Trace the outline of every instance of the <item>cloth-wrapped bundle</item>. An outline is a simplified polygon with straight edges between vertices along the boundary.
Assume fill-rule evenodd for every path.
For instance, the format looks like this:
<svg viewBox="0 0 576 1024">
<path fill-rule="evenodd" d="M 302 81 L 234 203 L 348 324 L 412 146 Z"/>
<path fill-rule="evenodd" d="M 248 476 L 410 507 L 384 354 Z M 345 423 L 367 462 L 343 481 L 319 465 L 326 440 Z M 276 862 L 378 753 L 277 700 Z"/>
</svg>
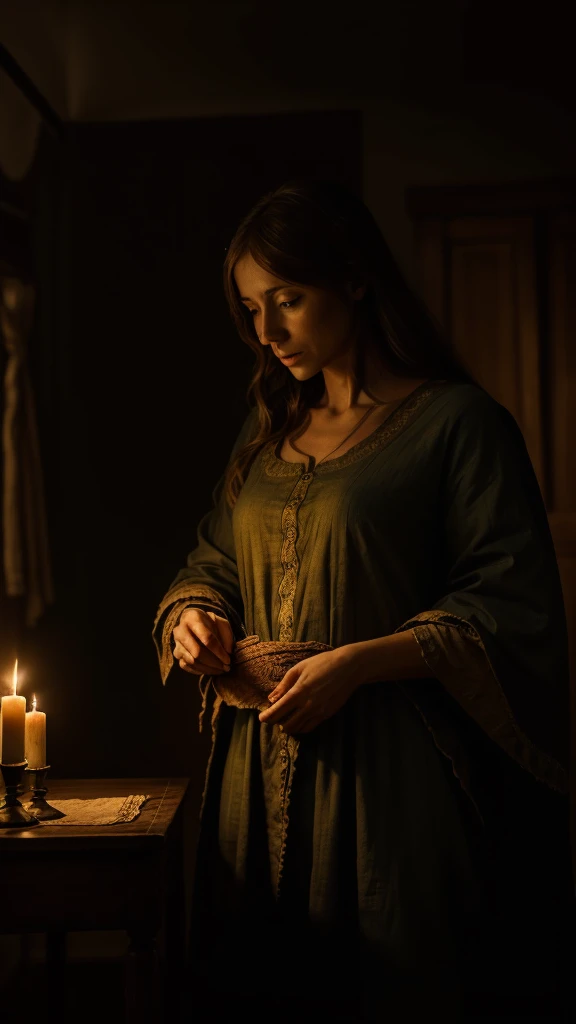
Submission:
<svg viewBox="0 0 576 1024">
<path fill-rule="evenodd" d="M 250 708 L 262 710 L 270 706 L 267 696 L 282 679 L 288 670 L 300 661 L 317 654 L 334 649 L 329 645 L 314 641 L 295 642 L 261 641 L 258 635 L 251 635 L 235 643 L 231 655 L 231 666 L 229 671 L 216 676 L 202 677 L 211 680 L 218 697 L 227 704 L 239 708 Z"/>
</svg>

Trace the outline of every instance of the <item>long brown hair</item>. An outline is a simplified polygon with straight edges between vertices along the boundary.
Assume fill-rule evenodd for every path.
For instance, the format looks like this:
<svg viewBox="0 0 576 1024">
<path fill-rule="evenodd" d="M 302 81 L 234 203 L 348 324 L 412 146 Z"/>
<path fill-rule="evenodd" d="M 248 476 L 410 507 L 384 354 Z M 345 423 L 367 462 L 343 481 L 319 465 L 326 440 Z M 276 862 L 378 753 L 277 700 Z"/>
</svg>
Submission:
<svg viewBox="0 0 576 1024">
<path fill-rule="evenodd" d="M 395 261 L 371 213 L 359 197 L 339 182 L 313 179 L 295 179 L 262 197 L 239 225 L 227 251 L 224 266 L 224 291 L 240 337 L 256 354 L 256 365 L 247 391 L 248 405 L 257 408 L 258 429 L 252 439 L 237 451 L 228 468 L 224 490 L 229 506 L 233 506 L 254 458 L 268 441 L 277 440 L 301 427 L 311 407 L 319 402 L 325 390 L 322 371 L 300 383 L 274 355 L 271 346 L 259 343 L 251 314 L 240 300 L 233 271 L 239 259 L 249 254 L 262 268 L 288 283 L 324 287 L 342 295 L 348 281 L 357 281 L 367 285 L 364 297 L 355 305 L 377 346 L 384 366 L 395 376 L 444 379 L 477 383 L 452 352 L 439 327 L 420 298 L 410 288 Z M 364 345 L 357 345 L 355 374 L 358 384 L 375 400 L 364 383 Z"/>
</svg>

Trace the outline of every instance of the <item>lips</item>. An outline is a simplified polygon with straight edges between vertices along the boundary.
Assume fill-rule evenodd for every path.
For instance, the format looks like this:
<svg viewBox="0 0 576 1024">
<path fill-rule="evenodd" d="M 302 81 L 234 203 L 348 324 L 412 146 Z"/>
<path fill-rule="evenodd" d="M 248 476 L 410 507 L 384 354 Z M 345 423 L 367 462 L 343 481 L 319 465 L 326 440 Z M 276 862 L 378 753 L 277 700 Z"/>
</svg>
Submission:
<svg viewBox="0 0 576 1024">
<path fill-rule="evenodd" d="M 292 352 L 292 353 L 280 355 L 279 358 L 282 360 L 291 358 L 296 355 L 300 355 L 302 353 L 300 352 Z"/>
</svg>

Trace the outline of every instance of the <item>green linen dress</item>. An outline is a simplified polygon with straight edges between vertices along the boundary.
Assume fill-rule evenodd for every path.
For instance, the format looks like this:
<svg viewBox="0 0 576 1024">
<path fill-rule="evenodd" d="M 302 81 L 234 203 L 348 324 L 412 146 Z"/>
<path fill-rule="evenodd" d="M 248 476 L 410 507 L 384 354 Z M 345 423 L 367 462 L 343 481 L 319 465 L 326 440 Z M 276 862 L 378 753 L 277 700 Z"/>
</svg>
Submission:
<svg viewBox="0 0 576 1024">
<path fill-rule="evenodd" d="M 363 685 L 337 714 L 300 739 L 258 722 L 258 711 L 217 706 L 204 798 L 194 913 L 195 954 L 212 963 L 219 985 L 243 988 L 251 978 L 264 1002 L 293 995 L 296 1002 L 346 999 L 363 1020 L 402 1020 L 394 1014 L 438 1012 L 457 1021 L 467 1002 L 525 988 L 531 1000 L 542 991 L 549 1013 L 561 972 L 548 936 L 570 921 L 572 887 L 568 839 L 568 691 L 566 626 L 559 576 L 544 506 L 520 431 L 509 413 L 477 386 L 434 379 L 416 388 L 373 433 L 340 456 L 318 465 L 284 462 L 270 442 L 254 461 L 232 512 L 224 501 L 222 476 L 214 491 L 214 506 L 199 523 L 197 545 L 161 603 L 154 630 L 164 682 L 171 668 L 170 634 L 184 607 L 197 606 L 229 616 L 237 639 L 257 633 L 261 640 L 320 641 L 336 647 L 412 628 L 434 677 Z M 233 450 L 252 435 L 256 413 L 251 410 Z"/>
</svg>

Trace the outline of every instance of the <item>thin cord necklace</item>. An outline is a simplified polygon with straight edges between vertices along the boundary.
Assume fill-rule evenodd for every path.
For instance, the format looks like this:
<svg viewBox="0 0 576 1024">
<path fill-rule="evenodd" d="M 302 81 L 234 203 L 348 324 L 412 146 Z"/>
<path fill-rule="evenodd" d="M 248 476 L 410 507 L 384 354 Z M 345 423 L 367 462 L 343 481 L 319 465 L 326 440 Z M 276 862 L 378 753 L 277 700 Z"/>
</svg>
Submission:
<svg viewBox="0 0 576 1024">
<path fill-rule="evenodd" d="M 289 438 L 289 443 L 292 448 L 299 453 L 304 455 L 311 460 L 311 468 L 317 466 L 342 446 L 361 426 L 378 403 L 373 403 L 367 410 L 349 434 L 333 449 L 324 456 L 320 460 L 316 461 L 314 456 L 312 456 L 297 447 L 292 438 Z"/>
</svg>

